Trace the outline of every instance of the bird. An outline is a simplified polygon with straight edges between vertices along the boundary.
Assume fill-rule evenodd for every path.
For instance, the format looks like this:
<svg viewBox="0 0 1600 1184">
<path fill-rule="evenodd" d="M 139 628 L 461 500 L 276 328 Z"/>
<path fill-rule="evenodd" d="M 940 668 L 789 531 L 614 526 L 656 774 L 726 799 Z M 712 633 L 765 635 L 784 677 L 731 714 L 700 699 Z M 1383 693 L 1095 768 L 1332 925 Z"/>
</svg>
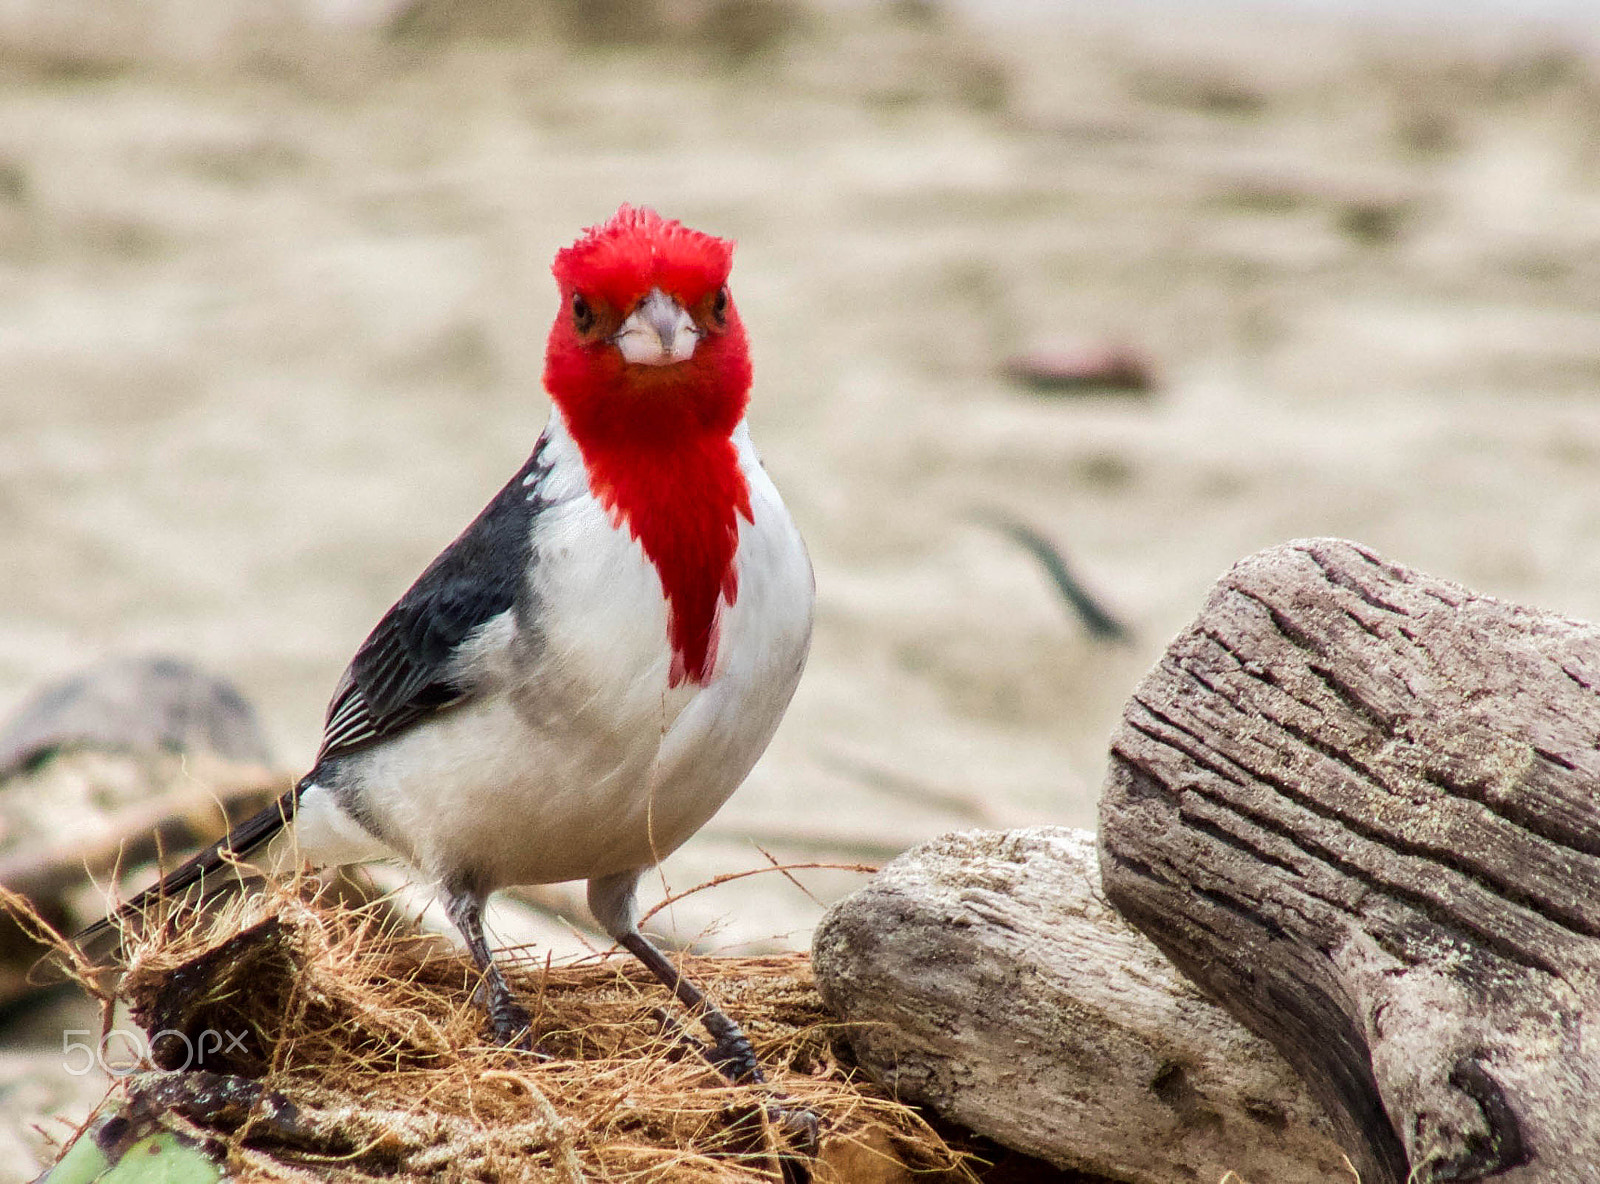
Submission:
<svg viewBox="0 0 1600 1184">
<path fill-rule="evenodd" d="M 635 892 L 642 876 L 702 827 L 744 780 L 784 717 L 809 653 L 816 582 L 802 537 L 752 444 L 746 416 L 753 376 L 747 335 L 728 286 L 735 244 L 627 203 L 556 254 L 552 270 L 561 302 L 544 353 L 550 417 L 526 462 L 380 619 L 336 683 L 314 764 L 289 792 L 79 936 L 86 947 L 164 898 L 206 896 L 238 878 L 239 863 L 273 873 L 307 860 L 320 867 L 396 858 L 432 882 L 480 973 L 478 993 L 497 1043 L 531 1050 L 530 1019 L 493 959 L 482 925 L 487 897 L 503 887 L 586 879 L 588 907 L 599 925 L 696 1013 L 712 1038 L 705 1056 L 731 1080 L 764 1080 L 748 1038 L 640 930 Z"/>
</svg>

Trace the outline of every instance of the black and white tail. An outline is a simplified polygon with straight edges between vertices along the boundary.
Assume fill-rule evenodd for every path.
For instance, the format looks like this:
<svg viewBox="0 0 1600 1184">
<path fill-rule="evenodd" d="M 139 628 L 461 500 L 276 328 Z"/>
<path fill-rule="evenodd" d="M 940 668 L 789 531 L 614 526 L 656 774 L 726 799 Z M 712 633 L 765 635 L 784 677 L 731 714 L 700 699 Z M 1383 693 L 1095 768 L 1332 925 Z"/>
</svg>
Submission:
<svg viewBox="0 0 1600 1184">
<path fill-rule="evenodd" d="M 151 908 L 163 901 L 204 901 L 238 887 L 243 881 L 236 865 L 260 853 L 292 820 L 304 782 L 242 823 L 100 921 L 84 928 L 73 941 L 90 961 L 100 963 L 116 957 L 128 933 Z"/>
</svg>

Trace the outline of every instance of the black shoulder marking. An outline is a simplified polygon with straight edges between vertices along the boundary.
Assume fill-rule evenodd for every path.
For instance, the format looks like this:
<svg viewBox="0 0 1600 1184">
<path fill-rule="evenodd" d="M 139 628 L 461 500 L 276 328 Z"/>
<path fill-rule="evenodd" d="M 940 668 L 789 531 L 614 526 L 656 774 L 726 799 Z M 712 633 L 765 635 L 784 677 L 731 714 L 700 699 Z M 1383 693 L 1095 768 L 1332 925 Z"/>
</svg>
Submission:
<svg viewBox="0 0 1600 1184">
<path fill-rule="evenodd" d="M 459 647 L 474 630 L 513 607 L 531 559 L 531 523 L 546 503 L 541 488 L 549 467 L 544 457 L 547 436 L 542 436 L 528 460 L 459 537 L 437 557 L 377 625 L 355 655 L 330 703 L 318 762 L 392 735 L 427 715 L 471 696 L 472 682 L 451 668 Z"/>
</svg>

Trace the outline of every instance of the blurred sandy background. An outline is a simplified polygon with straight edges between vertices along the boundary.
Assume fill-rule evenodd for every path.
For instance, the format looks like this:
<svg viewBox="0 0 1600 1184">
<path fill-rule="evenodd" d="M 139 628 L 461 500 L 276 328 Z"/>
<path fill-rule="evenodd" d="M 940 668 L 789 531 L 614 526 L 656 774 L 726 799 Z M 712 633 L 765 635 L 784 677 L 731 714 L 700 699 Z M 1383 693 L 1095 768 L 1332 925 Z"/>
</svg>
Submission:
<svg viewBox="0 0 1600 1184">
<path fill-rule="evenodd" d="M 663 873 L 673 890 L 776 858 L 875 862 L 945 829 L 1045 820 L 1092 827 L 1106 734 L 1132 685 L 1232 560 L 1297 535 L 1340 534 L 1477 589 L 1600 618 L 1600 69 L 1582 6 L 1551 1 L 1549 20 L 1423 5 L 1402 18 L 1322 3 L 1237 10 L 1151 4 L 1108 16 L 1086 5 L 768 4 L 752 0 L 340 3 L 288 5 L 9 0 L 0 24 L 0 714 L 43 680 L 115 651 L 172 651 L 234 678 L 260 708 L 285 766 L 309 761 L 336 676 L 376 618 L 524 459 L 547 413 L 539 380 L 555 250 L 627 199 L 740 241 L 733 284 L 756 348 L 755 436 L 811 545 L 820 595 L 812 664 L 778 740 L 740 795 Z M 770 874 L 683 901 L 667 924 L 708 948 L 805 944 L 819 904 Z M 1041 397 L 1004 377 L 1010 355 L 1082 342 L 1128 343 L 1161 377 L 1153 396 Z M 1026 552 L 982 521 L 996 509 L 1033 523 L 1136 633 L 1125 646 L 1092 640 Z M 830 872 L 801 877 L 824 902 L 857 880 Z M 13 1090 L 11 1113 L 55 1103 Z"/>
</svg>

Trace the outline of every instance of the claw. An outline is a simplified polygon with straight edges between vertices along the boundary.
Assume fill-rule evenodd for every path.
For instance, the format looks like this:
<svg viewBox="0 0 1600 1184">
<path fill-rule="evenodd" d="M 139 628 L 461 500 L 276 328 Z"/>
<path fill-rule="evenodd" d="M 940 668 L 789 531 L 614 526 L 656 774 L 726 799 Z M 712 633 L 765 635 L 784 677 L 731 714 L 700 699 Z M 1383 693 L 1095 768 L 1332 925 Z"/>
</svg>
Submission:
<svg viewBox="0 0 1600 1184">
<path fill-rule="evenodd" d="M 769 1120 L 797 1154 L 810 1158 L 816 1157 L 820 1144 L 820 1118 L 815 1112 L 804 1108 L 793 1108 L 774 1103 L 766 1107 Z"/>
<path fill-rule="evenodd" d="M 732 1083 L 760 1084 L 765 1082 L 765 1078 L 750 1042 L 737 1027 L 717 1034 L 716 1042 L 702 1052 L 710 1063 Z"/>
<path fill-rule="evenodd" d="M 506 999 L 490 1010 L 490 1034 L 496 1044 L 526 1052 L 532 1051 L 531 1017 L 524 1009 Z"/>
</svg>

